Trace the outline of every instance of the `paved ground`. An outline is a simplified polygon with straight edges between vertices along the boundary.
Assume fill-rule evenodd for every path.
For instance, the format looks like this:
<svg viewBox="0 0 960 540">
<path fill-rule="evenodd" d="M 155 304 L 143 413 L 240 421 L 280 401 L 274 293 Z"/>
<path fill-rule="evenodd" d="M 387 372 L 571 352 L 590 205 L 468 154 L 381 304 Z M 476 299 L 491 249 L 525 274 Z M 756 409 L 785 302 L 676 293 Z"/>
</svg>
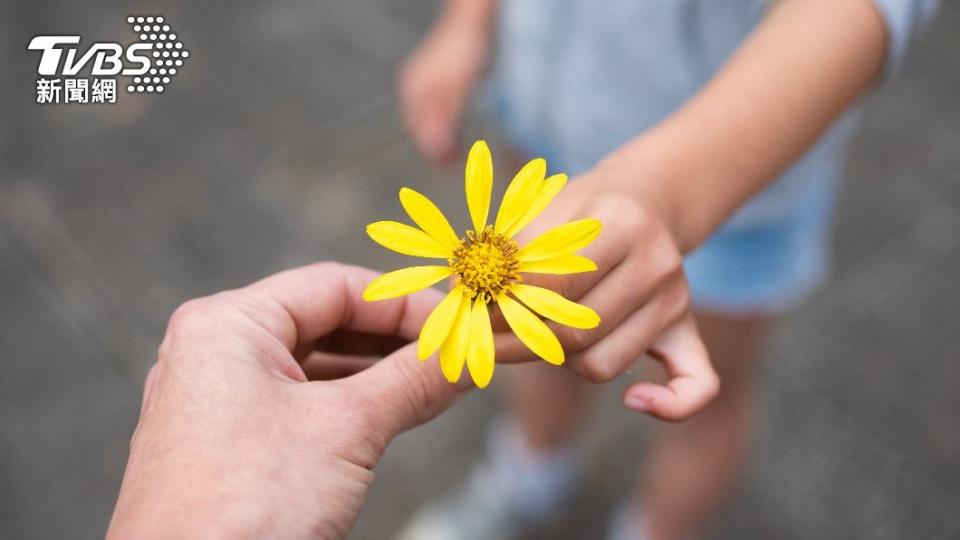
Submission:
<svg viewBox="0 0 960 540">
<path fill-rule="evenodd" d="M 192 61 L 161 97 L 127 97 L 114 108 L 34 106 L 35 57 L 24 50 L 31 35 L 62 30 L 124 41 L 126 3 L 105 1 L 96 11 L 66 0 L 41 4 L 22 0 L 4 8 L 0 130 L 0 538 L 95 538 L 103 533 L 113 504 L 138 406 L 142 381 L 170 311 L 186 298 L 241 284 L 275 270 L 320 259 L 339 259 L 386 269 L 398 262 L 363 239 L 362 226 L 371 216 L 399 216 L 394 194 L 401 185 L 414 185 L 449 205 L 462 205 L 457 172 L 430 170 L 414 155 L 397 122 L 391 87 L 394 68 L 428 23 L 435 3 L 392 0 L 165 3 L 162 10 L 194 53 Z M 837 225 L 835 277 L 830 286 L 781 325 L 768 351 L 757 443 L 741 489 L 712 536 L 718 538 L 955 538 L 960 536 L 960 394 L 955 387 L 960 377 L 960 101 L 960 6 L 948 3 L 936 24 L 920 38 L 899 78 L 867 101 L 865 124 L 850 152 L 848 184 Z M 474 395 L 450 415 L 397 441 L 378 470 L 378 481 L 353 536 L 359 539 L 387 538 L 417 504 L 462 476 L 481 444 L 481 427 L 495 414 L 496 390 Z M 598 538 L 608 507 L 624 493 L 634 463 L 645 451 L 650 422 L 623 413 L 615 403 L 622 381 L 600 392 L 587 430 L 592 469 L 577 505 L 541 535 L 550 538 Z"/>
</svg>

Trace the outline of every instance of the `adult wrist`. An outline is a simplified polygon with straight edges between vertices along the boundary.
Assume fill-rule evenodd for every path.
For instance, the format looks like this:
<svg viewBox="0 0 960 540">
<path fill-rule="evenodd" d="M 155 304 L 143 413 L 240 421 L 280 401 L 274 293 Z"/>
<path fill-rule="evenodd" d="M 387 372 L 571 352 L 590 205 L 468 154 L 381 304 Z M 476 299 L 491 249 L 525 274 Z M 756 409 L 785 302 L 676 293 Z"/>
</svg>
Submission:
<svg viewBox="0 0 960 540">
<path fill-rule="evenodd" d="M 107 538 L 197 537 L 245 537 L 254 538 L 277 533 L 284 528 L 284 520 L 280 518 L 288 514 L 283 502 L 275 497 L 264 496 L 251 488 L 270 485 L 265 481 L 241 479 L 245 475 L 257 475 L 261 472 L 248 469 L 222 470 L 191 461 L 190 457 L 150 455 L 150 452 L 140 453 L 134 445 Z"/>
</svg>

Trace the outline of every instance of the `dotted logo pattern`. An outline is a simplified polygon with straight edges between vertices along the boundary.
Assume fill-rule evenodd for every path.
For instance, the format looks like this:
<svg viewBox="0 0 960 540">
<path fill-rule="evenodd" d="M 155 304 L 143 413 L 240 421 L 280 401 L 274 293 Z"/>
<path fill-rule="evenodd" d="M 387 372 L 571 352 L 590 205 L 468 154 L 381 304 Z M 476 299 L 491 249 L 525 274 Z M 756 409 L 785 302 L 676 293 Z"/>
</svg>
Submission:
<svg viewBox="0 0 960 540">
<path fill-rule="evenodd" d="M 147 73 L 141 76 L 135 76 L 127 87 L 127 91 L 131 93 L 162 93 L 190 55 L 169 24 L 165 24 L 163 16 L 132 16 L 127 17 L 127 22 L 138 36 L 140 42 L 153 44 L 153 49 L 151 53 L 151 64 Z"/>
</svg>

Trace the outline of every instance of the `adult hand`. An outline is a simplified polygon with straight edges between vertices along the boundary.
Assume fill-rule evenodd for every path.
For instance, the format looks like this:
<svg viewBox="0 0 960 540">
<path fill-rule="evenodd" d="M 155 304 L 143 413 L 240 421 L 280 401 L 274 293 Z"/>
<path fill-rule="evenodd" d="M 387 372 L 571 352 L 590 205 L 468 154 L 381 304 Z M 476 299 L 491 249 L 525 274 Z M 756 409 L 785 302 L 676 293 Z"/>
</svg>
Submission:
<svg viewBox="0 0 960 540">
<path fill-rule="evenodd" d="M 325 263 L 276 274 L 245 288 L 186 302 L 171 318 L 154 367 L 147 377 L 140 421 L 133 436 L 129 461 L 108 538 L 199 537 L 264 538 L 343 538 L 349 531 L 364 501 L 376 465 L 388 443 L 399 433 L 429 420 L 455 402 L 465 389 L 446 382 L 435 362 L 417 362 L 414 347 L 404 346 L 377 363 L 369 357 L 393 348 L 399 340 L 414 341 L 424 320 L 441 295 L 433 289 L 401 299 L 369 304 L 360 299 L 364 287 L 377 274 L 361 268 Z"/>
</svg>

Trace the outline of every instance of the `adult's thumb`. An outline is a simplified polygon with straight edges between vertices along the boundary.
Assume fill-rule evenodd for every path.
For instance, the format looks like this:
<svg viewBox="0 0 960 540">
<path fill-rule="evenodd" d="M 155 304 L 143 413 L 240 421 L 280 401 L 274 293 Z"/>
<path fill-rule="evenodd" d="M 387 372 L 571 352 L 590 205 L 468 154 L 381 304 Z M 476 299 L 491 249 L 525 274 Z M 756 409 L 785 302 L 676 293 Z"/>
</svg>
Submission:
<svg viewBox="0 0 960 540">
<path fill-rule="evenodd" d="M 474 388 L 468 376 L 464 375 L 459 383 L 452 384 L 444 378 L 435 355 L 421 361 L 416 356 L 417 343 L 413 342 L 394 352 L 370 368 L 351 377 L 346 381 L 354 391 L 364 394 L 374 406 L 375 424 L 392 438 L 402 432 L 427 422 L 446 410 L 470 389 Z"/>
</svg>

